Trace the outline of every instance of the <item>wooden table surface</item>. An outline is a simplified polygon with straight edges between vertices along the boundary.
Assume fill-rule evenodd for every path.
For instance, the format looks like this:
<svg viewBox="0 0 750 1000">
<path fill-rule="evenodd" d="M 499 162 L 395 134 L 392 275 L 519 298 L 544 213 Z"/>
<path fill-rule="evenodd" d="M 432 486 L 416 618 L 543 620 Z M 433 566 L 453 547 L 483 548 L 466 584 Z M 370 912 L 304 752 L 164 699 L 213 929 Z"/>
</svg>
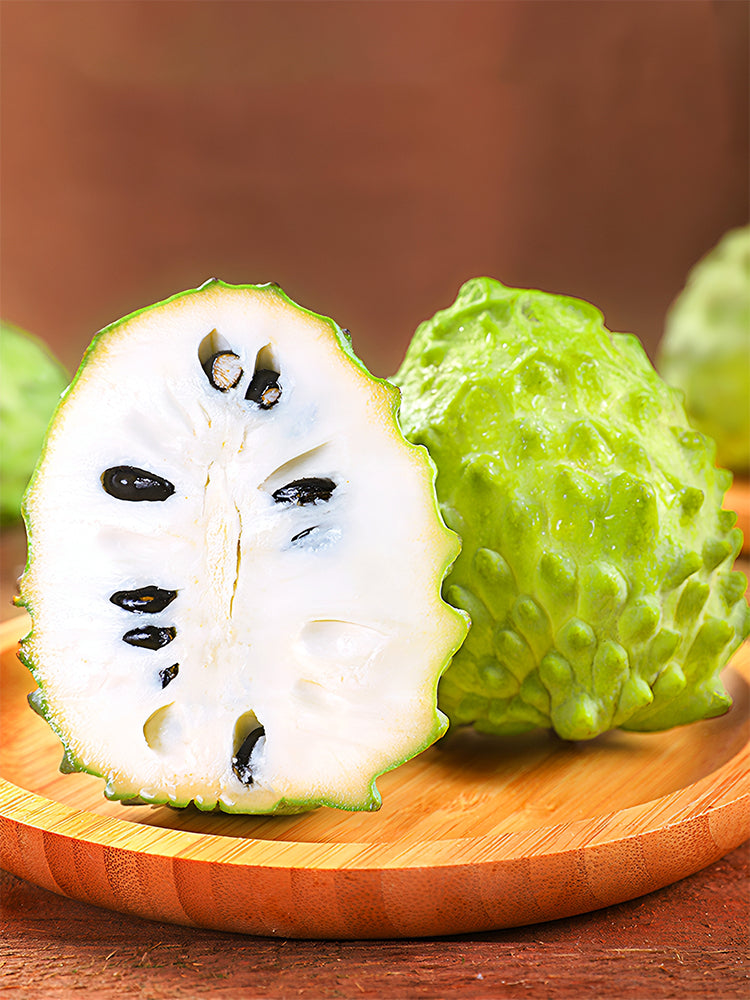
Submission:
<svg viewBox="0 0 750 1000">
<path fill-rule="evenodd" d="M 619 997 L 647 1000 L 676 997 L 721 1000 L 750 997 L 750 906 L 748 888 L 750 845 L 746 844 L 697 874 L 647 896 L 577 917 L 496 932 L 420 940 L 344 942 L 252 938 L 145 921 L 60 897 L 0 872 L 1 933 L 0 982 L 3 997 L 80 998 L 140 997 L 287 997 L 293 998 L 426 997 L 548 998 Z M 0 603 L 7 608 L 24 552 L 22 532 L 10 531 L 0 537 Z"/>
</svg>

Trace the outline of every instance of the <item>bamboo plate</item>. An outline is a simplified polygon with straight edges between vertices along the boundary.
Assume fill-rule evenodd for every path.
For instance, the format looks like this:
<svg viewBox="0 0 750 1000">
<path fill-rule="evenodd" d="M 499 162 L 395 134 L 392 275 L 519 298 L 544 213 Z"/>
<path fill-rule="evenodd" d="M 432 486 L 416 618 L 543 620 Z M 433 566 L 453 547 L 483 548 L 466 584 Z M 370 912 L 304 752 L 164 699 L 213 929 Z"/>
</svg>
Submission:
<svg viewBox="0 0 750 1000">
<path fill-rule="evenodd" d="M 734 482 L 725 496 L 724 507 L 737 513 L 737 525 L 743 532 L 743 553 L 750 552 L 750 480 L 745 477 L 735 477 Z"/>
<path fill-rule="evenodd" d="M 750 736 L 747 725 L 750 696 L 750 646 L 741 649 L 725 676 L 736 703 L 726 716 L 662 734 L 611 733 L 585 744 L 567 744 L 541 733 L 519 738 L 488 738 L 464 731 L 379 780 L 385 804 L 378 814 L 348 814 L 326 809 L 295 817 L 241 817 L 110 803 L 102 797 L 103 781 L 82 774 L 59 775 L 60 745 L 45 724 L 27 708 L 25 696 L 34 684 L 15 656 L 15 644 L 29 624 L 25 616 L 0 626 L 3 678 L 0 801 L 0 865 L 16 875 L 54 892 L 146 918 L 252 934 L 328 938 L 384 938 L 450 934 L 515 926 L 589 911 L 658 889 L 713 862 L 750 836 Z"/>
</svg>

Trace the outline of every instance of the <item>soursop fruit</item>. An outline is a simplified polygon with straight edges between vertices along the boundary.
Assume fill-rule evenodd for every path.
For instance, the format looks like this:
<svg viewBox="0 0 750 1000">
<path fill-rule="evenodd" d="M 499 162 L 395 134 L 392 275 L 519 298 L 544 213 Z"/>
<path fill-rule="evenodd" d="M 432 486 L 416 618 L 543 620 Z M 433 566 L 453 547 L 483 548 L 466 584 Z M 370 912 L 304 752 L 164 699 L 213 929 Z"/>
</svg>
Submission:
<svg viewBox="0 0 750 1000">
<path fill-rule="evenodd" d="M 38 458 L 49 420 L 69 380 L 68 375 L 42 342 L 21 329 L 3 321 L 0 325 L 0 524 L 9 524 L 21 520 L 21 503 L 23 495 Z"/>
<path fill-rule="evenodd" d="M 750 628 L 744 575 L 731 569 L 742 540 L 733 515 L 721 507 L 732 474 L 714 467 L 714 444 L 687 424 L 679 394 L 658 377 L 635 336 L 609 333 L 595 307 L 572 298 L 510 288 L 485 277 L 464 284 L 454 305 L 419 326 L 395 380 L 402 390 L 401 423 L 409 439 L 427 446 L 438 468 L 436 485 L 444 521 L 462 537 L 462 551 L 443 586 L 447 601 L 471 614 L 471 632 L 439 683 L 439 704 L 455 725 L 473 723 L 477 729 L 506 735 L 544 726 L 571 740 L 588 739 L 612 727 L 655 731 L 726 712 L 730 702 L 718 674 Z"/>
<path fill-rule="evenodd" d="M 691 423 L 700 430 L 714 438 L 717 446 L 717 463 L 739 473 L 750 473 L 750 225 L 731 231 L 691 270 L 685 287 L 669 311 L 656 365 L 666 381 L 684 392 L 686 410 Z"/>
<path fill-rule="evenodd" d="M 98 333 L 55 416 L 24 504 L 31 549 L 20 591 L 33 623 L 20 653 L 40 686 L 29 698 L 64 743 L 62 770 L 82 770 L 104 777 L 109 798 L 241 812 L 299 811 L 323 804 L 354 810 L 378 808 L 376 777 L 422 750 L 441 735 L 448 723 L 436 708 L 437 679 L 467 631 L 466 618 L 442 601 L 439 586 L 460 545 L 438 516 L 433 466 L 425 451 L 406 442 L 397 424 L 398 392 L 365 370 L 339 326 L 292 303 L 276 285 L 232 286 L 214 280 L 128 317 Z"/>
</svg>

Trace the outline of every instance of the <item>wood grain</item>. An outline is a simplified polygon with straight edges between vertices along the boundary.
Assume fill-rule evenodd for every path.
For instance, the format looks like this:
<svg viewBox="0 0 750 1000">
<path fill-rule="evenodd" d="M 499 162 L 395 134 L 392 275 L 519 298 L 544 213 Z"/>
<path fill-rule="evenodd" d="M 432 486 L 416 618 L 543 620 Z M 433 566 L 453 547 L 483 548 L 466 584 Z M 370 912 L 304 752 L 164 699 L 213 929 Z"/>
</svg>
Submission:
<svg viewBox="0 0 750 1000">
<path fill-rule="evenodd" d="M 2 987 L 11 998 L 119 1000 L 130 997 L 230 1000 L 245 996 L 257 998 L 420 1000 L 455 997 L 512 1000 L 676 1000 L 747 1000 L 749 929 L 747 887 L 750 843 L 698 873 L 645 897 L 568 919 L 458 937 L 387 941 L 313 941 L 250 937 L 142 920 L 58 896 L 0 872 L 5 962 L 0 970 Z"/>
<path fill-rule="evenodd" d="M 727 853 L 750 835 L 750 748 L 746 726 L 750 673 L 748 649 L 742 649 L 727 677 L 736 705 L 727 716 L 664 734 L 611 733 L 587 744 L 565 744 L 542 733 L 511 741 L 464 732 L 379 780 L 385 804 L 378 814 L 346 814 L 327 809 L 296 817 L 233 817 L 160 807 L 123 807 L 103 800 L 99 779 L 56 773 L 60 747 L 48 727 L 28 710 L 24 697 L 33 684 L 14 656 L 16 641 L 29 623 L 21 618 L 1 626 L 3 679 L 2 722 L 4 746 L 0 763 L 0 867 L 57 893 L 147 918 L 252 934 L 326 938 L 389 938 L 456 933 L 513 926 L 583 912 L 643 894 L 696 871 Z"/>
</svg>

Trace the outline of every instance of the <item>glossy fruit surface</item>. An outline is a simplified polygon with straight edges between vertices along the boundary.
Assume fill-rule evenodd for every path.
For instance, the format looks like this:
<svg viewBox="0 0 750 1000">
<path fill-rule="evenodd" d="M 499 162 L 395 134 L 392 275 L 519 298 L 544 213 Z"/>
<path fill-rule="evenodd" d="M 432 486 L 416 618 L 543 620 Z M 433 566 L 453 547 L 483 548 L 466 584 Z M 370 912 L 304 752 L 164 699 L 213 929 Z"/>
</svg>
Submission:
<svg viewBox="0 0 750 1000">
<path fill-rule="evenodd" d="M 471 632 L 439 684 L 439 704 L 453 722 L 500 734 L 550 726 L 566 739 L 587 739 L 614 727 L 643 730 L 662 729 L 725 712 L 730 704 L 719 673 L 750 627 L 744 576 L 731 569 L 742 540 L 733 514 L 721 509 L 731 474 L 714 466 L 714 444 L 688 425 L 679 395 L 655 373 L 636 337 L 608 332 L 597 309 L 580 300 L 508 287 L 486 277 L 465 283 L 453 305 L 419 326 L 395 381 L 402 389 L 401 423 L 410 440 L 427 446 L 438 468 L 437 490 L 444 521 L 462 537 L 462 551 L 443 586 L 446 599 L 472 616 Z"/>
</svg>

